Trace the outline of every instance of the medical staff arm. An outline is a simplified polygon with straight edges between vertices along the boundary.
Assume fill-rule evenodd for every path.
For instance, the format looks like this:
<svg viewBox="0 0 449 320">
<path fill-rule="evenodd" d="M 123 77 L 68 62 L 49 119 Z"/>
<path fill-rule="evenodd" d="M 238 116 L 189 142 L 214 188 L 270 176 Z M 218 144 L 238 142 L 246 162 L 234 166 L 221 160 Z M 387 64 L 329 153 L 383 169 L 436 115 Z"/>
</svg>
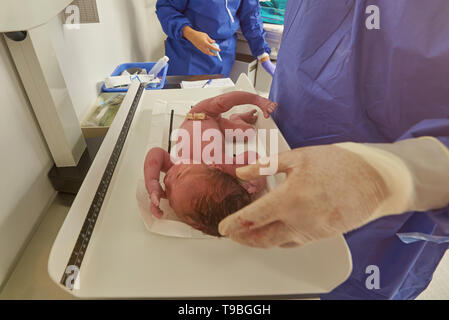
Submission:
<svg viewBox="0 0 449 320">
<path fill-rule="evenodd" d="M 174 39 L 179 40 L 183 39 L 182 29 L 186 26 L 191 26 L 190 22 L 187 18 L 182 12 L 186 9 L 188 0 L 158 0 L 156 4 L 156 13 L 163 29 L 167 36 Z"/>
<path fill-rule="evenodd" d="M 287 173 L 287 179 L 273 190 L 249 205 L 223 220 L 219 226 L 220 233 L 240 243 L 252 246 L 266 248 L 275 246 L 290 247 L 348 232 L 387 215 L 400 214 L 411 211 L 420 211 L 443 208 L 449 204 L 449 136 L 425 137 L 408 139 L 389 144 L 374 144 L 346 143 L 300 148 L 282 154 L 269 160 L 278 162 L 277 171 Z M 237 176 L 244 180 L 255 179 L 261 175 L 261 169 L 266 165 L 259 163 L 238 169 Z"/>
<path fill-rule="evenodd" d="M 240 21 L 240 27 L 244 36 L 247 40 L 250 47 L 252 53 L 254 57 L 258 57 L 264 53 L 271 54 L 271 49 L 268 44 L 265 40 L 265 36 L 266 32 L 263 28 L 263 24 L 260 12 L 260 6 L 258 0 L 247 0 L 243 1 L 237 13 Z"/>
</svg>

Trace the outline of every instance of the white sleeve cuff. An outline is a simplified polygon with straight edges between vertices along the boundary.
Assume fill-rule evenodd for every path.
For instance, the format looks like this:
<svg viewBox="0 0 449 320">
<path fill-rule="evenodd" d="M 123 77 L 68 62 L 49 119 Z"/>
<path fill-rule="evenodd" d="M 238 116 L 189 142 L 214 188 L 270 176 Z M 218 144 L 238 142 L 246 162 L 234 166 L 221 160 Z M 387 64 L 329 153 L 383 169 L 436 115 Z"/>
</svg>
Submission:
<svg viewBox="0 0 449 320">
<path fill-rule="evenodd" d="M 378 148 L 374 148 L 365 144 L 351 143 L 343 143 L 335 145 L 360 156 L 372 167 L 380 174 L 389 190 L 389 197 L 384 201 L 379 206 L 373 214 L 374 217 L 379 218 L 386 215 L 395 214 L 400 214 L 411 210 L 414 198 L 413 181 L 412 177 L 407 167 L 400 158 L 388 152 Z"/>
<path fill-rule="evenodd" d="M 392 192 L 392 198 L 387 200 L 379 210 L 380 216 L 390 214 L 409 211 L 423 211 L 442 208 L 449 204 L 449 152 L 440 141 L 432 137 L 424 137 L 405 140 L 390 144 L 366 144 L 346 143 L 336 144 L 338 146 L 355 153 L 362 157 L 381 174 Z"/>
</svg>

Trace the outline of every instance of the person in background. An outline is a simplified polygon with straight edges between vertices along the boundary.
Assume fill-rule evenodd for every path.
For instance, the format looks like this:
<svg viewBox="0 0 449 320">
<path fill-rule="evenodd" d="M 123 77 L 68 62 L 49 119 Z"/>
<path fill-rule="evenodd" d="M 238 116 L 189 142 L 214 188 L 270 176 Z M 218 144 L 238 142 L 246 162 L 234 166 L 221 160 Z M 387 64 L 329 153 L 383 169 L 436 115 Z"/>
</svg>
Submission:
<svg viewBox="0 0 449 320">
<path fill-rule="evenodd" d="M 270 97 L 279 106 L 272 115 L 293 150 L 278 156 L 279 171 L 287 173 L 287 179 L 274 190 L 222 221 L 219 226 L 219 233 L 243 244 L 258 247 L 292 247 L 343 234 L 352 253 L 353 269 L 349 279 L 321 299 L 414 299 L 427 287 L 437 266 L 449 246 L 449 26 L 449 0 L 346 0 L 290 0 L 287 4 L 283 37 Z M 251 181 L 259 176 L 258 164 L 237 169 L 237 177 Z"/>
<path fill-rule="evenodd" d="M 260 13 L 259 0 L 158 0 L 156 4 L 156 13 L 164 31 L 168 36 L 165 43 L 166 54 L 170 59 L 169 75 L 222 74 L 229 77 L 235 58 L 237 36 L 236 31 L 240 28 L 248 42 L 253 56 L 257 57 L 269 74 L 274 75 L 275 66 L 271 62 L 269 56 L 271 50 L 265 39 L 265 33 Z M 214 50 L 219 51 L 222 62 L 217 56 Z M 219 49 L 212 45 L 218 43 Z"/>
</svg>

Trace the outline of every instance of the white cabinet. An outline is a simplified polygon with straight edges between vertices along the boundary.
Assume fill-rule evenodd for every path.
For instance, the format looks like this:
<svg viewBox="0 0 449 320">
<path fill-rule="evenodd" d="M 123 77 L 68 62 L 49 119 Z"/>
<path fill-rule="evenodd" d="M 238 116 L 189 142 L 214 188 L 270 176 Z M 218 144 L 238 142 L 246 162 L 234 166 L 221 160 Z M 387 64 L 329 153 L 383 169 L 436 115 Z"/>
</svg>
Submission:
<svg viewBox="0 0 449 320">
<path fill-rule="evenodd" d="M 255 86 L 256 81 L 256 77 L 258 64 L 257 59 L 250 55 L 242 54 L 237 53 L 235 62 L 231 71 L 230 76 L 234 83 L 236 83 L 240 75 L 243 73 L 247 75 L 252 85 Z"/>
</svg>

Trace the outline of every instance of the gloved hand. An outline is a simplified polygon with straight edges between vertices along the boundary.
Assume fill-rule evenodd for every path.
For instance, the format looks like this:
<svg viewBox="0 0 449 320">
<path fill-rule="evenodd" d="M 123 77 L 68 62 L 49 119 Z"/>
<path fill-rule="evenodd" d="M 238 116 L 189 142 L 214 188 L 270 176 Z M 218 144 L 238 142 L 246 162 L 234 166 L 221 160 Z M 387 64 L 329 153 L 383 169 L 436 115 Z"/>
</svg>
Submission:
<svg viewBox="0 0 449 320">
<path fill-rule="evenodd" d="M 398 214 L 412 210 L 424 210 L 445 207 L 449 202 L 449 190 L 447 183 L 449 176 L 449 152 L 435 138 L 406 140 L 395 144 L 364 145 L 352 143 L 302 148 L 280 154 L 278 158 L 278 172 L 287 172 L 287 179 L 272 191 L 241 210 L 226 218 L 219 224 L 219 232 L 237 242 L 251 246 L 266 248 L 275 246 L 290 247 L 304 244 L 311 241 L 335 236 L 350 231 L 385 215 Z M 264 166 L 257 164 L 237 169 L 238 177 L 245 180 L 256 179 L 259 175 L 259 168 Z M 415 161 L 418 156 L 421 160 Z"/>
<path fill-rule="evenodd" d="M 276 66 L 272 63 L 270 59 L 268 58 L 266 61 L 262 62 L 262 65 L 265 70 L 273 77 L 275 72 Z"/>
</svg>

